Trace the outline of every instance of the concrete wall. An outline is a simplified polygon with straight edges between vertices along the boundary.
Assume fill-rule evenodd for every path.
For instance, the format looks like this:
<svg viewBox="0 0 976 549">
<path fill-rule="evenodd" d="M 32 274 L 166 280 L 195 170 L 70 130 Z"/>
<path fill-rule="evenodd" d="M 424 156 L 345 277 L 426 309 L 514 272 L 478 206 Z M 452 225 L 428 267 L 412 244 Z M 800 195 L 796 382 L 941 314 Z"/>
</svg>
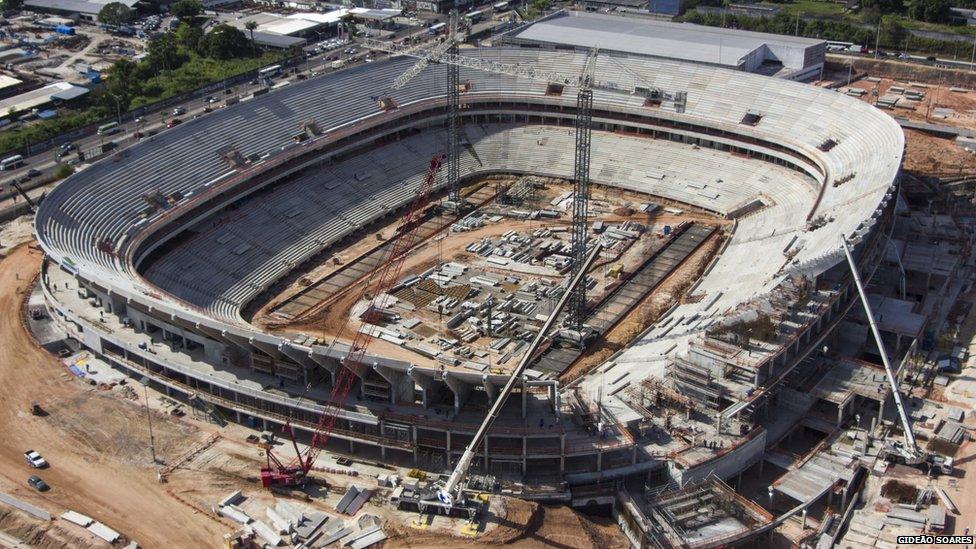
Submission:
<svg viewBox="0 0 976 549">
<path fill-rule="evenodd" d="M 763 457 L 766 444 L 766 432 L 763 428 L 758 434 L 735 449 L 719 457 L 691 469 L 680 469 L 674 461 L 668 463 L 668 468 L 670 476 L 680 487 L 692 482 L 696 482 L 713 474 L 724 480 L 738 474 L 757 462 Z"/>
</svg>

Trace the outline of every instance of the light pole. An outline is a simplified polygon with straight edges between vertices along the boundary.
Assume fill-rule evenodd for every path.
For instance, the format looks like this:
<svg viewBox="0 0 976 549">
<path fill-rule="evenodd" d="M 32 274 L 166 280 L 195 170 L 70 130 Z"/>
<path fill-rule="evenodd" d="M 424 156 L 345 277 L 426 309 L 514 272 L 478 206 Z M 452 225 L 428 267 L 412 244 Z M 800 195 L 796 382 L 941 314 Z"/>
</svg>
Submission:
<svg viewBox="0 0 976 549">
<path fill-rule="evenodd" d="M 115 94 L 111 92 L 106 92 L 114 99 L 116 103 L 117 113 L 117 122 L 120 127 L 122 125 L 121 114 L 121 109 L 120 105 L 121 101 L 119 97 Z"/>
<path fill-rule="evenodd" d="M 157 463 L 157 459 L 155 451 L 153 430 L 152 429 L 151 415 L 149 406 L 148 393 L 148 386 L 150 381 L 148 377 L 142 377 L 140 381 L 144 388 L 145 402 L 150 439 L 150 447 L 153 465 Z"/>
</svg>

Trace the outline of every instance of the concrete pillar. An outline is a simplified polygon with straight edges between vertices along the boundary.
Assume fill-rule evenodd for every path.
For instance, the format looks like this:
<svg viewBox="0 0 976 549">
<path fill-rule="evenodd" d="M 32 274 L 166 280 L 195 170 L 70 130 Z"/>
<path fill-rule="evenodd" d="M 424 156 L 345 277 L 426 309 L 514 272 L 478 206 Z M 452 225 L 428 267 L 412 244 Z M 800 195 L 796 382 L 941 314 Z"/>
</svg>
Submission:
<svg viewBox="0 0 976 549">
<path fill-rule="evenodd" d="M 355 446 L 353 440 L 350 439 L 349 442 L 349 452 L 352 454 L 356 453 L 355 452 Z"/>
<path fill-rule="evenodd" d="M 482 379 L 484 388 L 487 396 L 489 403 L 493 403 L 496 399 L 498 394 L 498 388 L 495 384 L 490 381 L 488 374 L 484 374 Z"/>
<path fill-rule="evenodd" d="M 525 419 L 527 416 L 527 403 L 528 393 L 527 378 L 523 377 L 522 380 L 522 419 Z"/>
<path fill-rule="evenodd" d="M 403 400 L 412 401 L 414 381 L 402 371 L 397 371 L 392 368 L 380 365 L 376 365 L 374 369 L 382 378 L 390 384 L 390 403 L 396 404 Z"/>
<path fill-rule="evenodd" d="M 448 454 L 448 459 L 450 462 L 450 454 L 452 449 L 451 446 L 451 433 L 448 429 L 448 431 L 446 431 L 446 450 Z"/>
<path fill-rule="evenodd" d="M 597 470 L 598 472 L 602 472 L 602 457 L 603 453 L 601 449 L 597 455 Z"/>
<path fill-rule="evenodd" d="M 469 398 L 472 386 L 459 378 L 449 373 L 447 373 L 444 378 L 445 382 L 454 394 L 454 408 L 455 414 L 459 413 L 461 408 Z"/>
<path fill-rule="evenodd" d="M 408 370 L 408 374 L 415 384 L 421 388 L 422 407 L 429 408 L 429 394 L 432 388 L 434 381 L 433 377 L 416 369 L 416 367 L 412 366 Z"/>
<path fill-rule="evenodd" d="M 484 452 L 483 451 L 484 459 L 484 474 L 490 474 L 489 459 L 489 442 L 490 436 L 486 435 L 483 440 L 483 444 Z"/>
<path fill-rule="evenodd" d="M 414 466 L 416 466 L 418 462 L 419 458 L 419 453 L 418 440 L 417 429 L 416 425 L 411 425 L 411 435 L 413 446 L 413 452 Z"/>
</svg>

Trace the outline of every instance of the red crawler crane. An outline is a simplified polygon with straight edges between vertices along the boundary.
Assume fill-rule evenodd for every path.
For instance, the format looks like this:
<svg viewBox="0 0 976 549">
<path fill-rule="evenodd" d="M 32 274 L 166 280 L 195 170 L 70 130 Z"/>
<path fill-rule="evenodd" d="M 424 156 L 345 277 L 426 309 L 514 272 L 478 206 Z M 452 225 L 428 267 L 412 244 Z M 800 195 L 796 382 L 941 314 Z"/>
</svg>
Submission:
<svg viewBox="0 0 976 549">
<path fill-rule="evenodd" d="M 266 452 L 267 466 L 261 470 L 261 480 L 264 487 L 303 485 L 320 450 L 326 443 L 334 427 L 336 419 L 354 384 L 356 376 L 351 367 L 363 364 L 363 358 L 373 338 L 373 330 L 362 329 L 357 332 L 349 352 L 342 362 L 325 409 L 320 416 L 309 446 L 304 452 L 299 450 L 291 424 L 286 424 L 283 429 L 290 437 L 297 456 L 286 464 L 274 454 L 273 448 L 269 446 Z M 443 155 L 435 155 L 431 160 L 426 176 L 409 208 L 400 221 L 393 241 L 389 244 L 390 250 L 389 254 L 364 283 L 362 293 L 357 303 L 368 298 L 372 288 L 372 297 L 362 317 L 367 324 L 374 316 L 377 309 L 376 300 L 393 286 L 398 279 L 408 251 L 417 244 L 416 229 L 430 201 L 430 195 L 436 175 L 443 161 Z M 334 349 L 338 335 L 331 345 Z"/>
</svg>

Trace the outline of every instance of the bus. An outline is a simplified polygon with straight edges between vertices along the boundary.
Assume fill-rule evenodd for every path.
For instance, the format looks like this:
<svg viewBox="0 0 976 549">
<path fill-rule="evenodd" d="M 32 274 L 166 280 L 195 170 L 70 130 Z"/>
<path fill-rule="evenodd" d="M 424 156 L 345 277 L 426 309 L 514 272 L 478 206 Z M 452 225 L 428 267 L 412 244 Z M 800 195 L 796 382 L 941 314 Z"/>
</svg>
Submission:
<svg viewBox="0 0 976 549">
<path fill-rule="evenodd" d="M 826 41 L 826 47 L 828 51 L 844 51 L 858 53 L 866 53 L 868 49 L 863 46 L 849 42 L 833 41 Z"/>
<path fill-rule="evenodd" d="M 108 135 L 113 134 L 119 131 L 119 126 L 118 122 L 112 122 L 99 126 L 97 132 L 98 135 Z"/>
<path fill-rule="evenodd" d="M 507 1 L 501 1 L 503 2 L 498 2 L 494 4 L 493 5 L 493 10 L 497 12 L 504 11 L 508 8 L 509 2 Z"/>
<path fill-rule="evenodd" d="M 443 33 L 447 31 L 447 24 L 442 22 L 433 25 L 428 28 L 428 32 L 432 35 L 436 36 Z"/>
<path fill-rule="evenodd" d="M 282 67 L 279 65 L 273 65 L 259 70 L 258 74 L 259 78 L 271 78 L 280 75 Z"/>
<path fill-rule="evenodd" d="M 24 165 L 24 161 L 22 155 L 15 155 L 0 161 L 0 171 L 12 170 Z"/>
<path fill-rule="evenodd" d="M 467 19 L 471 25 L 477 23 L 483 19 L 485 15 L 485 11 L 481 10 L 473 11 L 465 15 L 465 19 Z"/>
</svg>

